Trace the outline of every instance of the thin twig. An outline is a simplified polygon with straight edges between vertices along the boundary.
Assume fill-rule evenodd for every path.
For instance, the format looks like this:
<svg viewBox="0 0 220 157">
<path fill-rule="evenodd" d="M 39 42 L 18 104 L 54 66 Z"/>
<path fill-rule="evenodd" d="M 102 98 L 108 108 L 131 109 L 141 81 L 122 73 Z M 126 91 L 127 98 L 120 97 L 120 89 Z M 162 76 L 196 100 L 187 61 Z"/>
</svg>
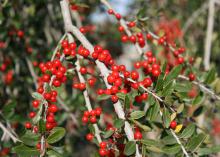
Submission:
<svg viewBox="0 0 220 157">
<path fill-rule="evenodd" d="M 38 86 L 37 81 L 37 77 L 33 67 L 33 65 L 30 60 L 26 57 L 25 56 L 26 63 L 27 61 L 28 68 L 30 72 L 33 79 L 34 84 L 36 89 L 37 89 Z"/>
<path fill-rule="evenodd" d="M 218 96 L 215 92 L 208 88 L 203 84 L 199 82 L 195 81 L 192 81 L 193 84 L 197 86 L 204 92 L 208 94 L 214 98 L 218 100 L 220 100 L 220 96 Z M 189 80 L 189 78 L 183 75 L 179 75 L 178 78 L 186 80 Z"/>
<path fill-rule="evenodd" d="M 11 130 L 8 130 L 0 121 L 0 127 L 3 131 L 5 135 L 6 134 L 11 138 L 14 143 L 19 142 L 21 142 L 20 138 L 19 140 L 15 135 L 12 135 L 14 134 L 9 131 Z"/>
<path fill-rule="evenodd" d="M 122 17 L 119 21 L 121 25 L 121 27 L 122 25 L 125 31 L 128 36 L 131 36 L 132 34 L 127 25 L 125 20 L 124 20 Z M 141 48 L 137 42 L 134 44 L 136 49 L 140 56 L 141 55 L 143 54 L 143 52 Z M 103 3 L 108 9 L 112 9 L 113 10 L 112 6 L 105 0 L 100 0 L 102 4 Z"/>
</svg>

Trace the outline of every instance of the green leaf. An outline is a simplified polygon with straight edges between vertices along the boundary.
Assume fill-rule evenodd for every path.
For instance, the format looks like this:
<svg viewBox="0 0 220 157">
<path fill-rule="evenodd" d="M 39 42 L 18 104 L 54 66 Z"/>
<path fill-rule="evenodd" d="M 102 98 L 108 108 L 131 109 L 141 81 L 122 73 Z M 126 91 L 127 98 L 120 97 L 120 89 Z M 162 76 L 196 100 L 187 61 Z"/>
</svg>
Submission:
<svg viewBox="0 0 220 157">
<path fill-rule="evenodd" d="M 34 120 L 32 120 L 34 124 L 37 124 L 41 118 L 41 116 L 43 109 L 43 105 L 44 104 L 40 103 L 38 112 L 37 113 L 33 119 Z"/>
<path fill-rule="evenodd" d="M 40 133 L 44 133 L 46 130 L 46 122 L 44 120 L 40 119 L 39 124 L 39 131 Z"/>
<path fill-rule="evenodd" d="M 16 106 L 16 102 L 14 101 L 11 102 L 5 105 L 4 106 L 2 109 L 2 113 L 5 119 L 11 119 L 14 114 L 14 110 Z"/>
<path fill-rule="evenodd" d="M 130 99 L 128 95 L 126 95 L 125 98 L 124 105 L 126 109 L 130 109 Z"/>
<path fill-rule="evenodd" d="M 167 96 L 171 94 L 173 90 L 174 82 L 172 81 L 166 85 L 162 91 L 162 95 L 161 93 L 162 96 Z"/>
<path fill-rule="evenodd" d="M 203 91 L 202 93 L 201 91 L 197 97 L 196 95 L 196 97 L 192 102 L 193 105 L 200 105 L 203 101 L 205 98 Z"/>
<path fill-rule="evenodd" d="M 47 142 L 51 144 L 55 143 L 62 139 L 65 135 L 65 131 L 66 132 L 64 128 L 60 127 L 56 127 L 52 129 L 50 134 L 47 139 Z"/>
<path fill-rule="evenodd" d="M 196 127 L 194 124 L 191 124 L 187 126 L 183 131 L 179 137 L 182 138 L 188 138 L 192 136 L 195 131 Z"/>
<path fill-rule="evenodd" d="M 209 148 L 199 148 L 198 151 L 197 150 L 199 156 L 209 155 L 214 154 L 220 152 L 220 145 L 216 146 L 213 146 Z"/>
<path fill-rule="evenodd" d="M 143 111 L 135 111 L 130 114 L 131 119 L 139 119 L 143 117 L 144 115 L 145 117 L 145 112 Z"/>
<path fill-rule="evenodd" d="M 158 102 L 156 100 L 155 103 L 149 107 L 148 111 L 147 112 L 147 116 L 149 120 L 154 121 L 155 121 L 158 116 L 160 108 L 160 106 Z"/>
<path fill-rule="evenodd" d="M 179 66 L 174 67 L 166 77 L 164 81 L 164 86 L 168 86 L 166 85 L 168 84 L 176 78 L 177 78 L 177 77 L 181 71 L 182 69 L 182 65 L 177 65 Z"/>
<path fill-rule="evenodd" d="M 30 131 L 26 131 L 24 135 L 20 137 L 21 141 L 26 145 L 31 146 L 36 146 L 36 145 L 39 141 L 40 135 L 32 132 Z"/>
<path fill-rule="evenodd" d="M 169 135 L 167 137 L 166 135 L 163 139 L 162 137 L 162 141 L 165 145 L 169 145 L 176 144 L 176 140 L 173 136 Z"/>
<path fill-rule="evenodd" d="M 205 79 L 204 83 L 207 84 L 211 84 L 215 79 L 216 72 L 215 68 L 213 68 L 210 70 L 209 71 Z"/>
<path fill-rule="evenodd" d="M 44 99 L 42 95 L 41 94 L 37 92 L 33 92 L 32 95 L 33 98 L 39 100 L 43 100 Z"/>
<path fill-rule="evenodd" d="M 160 143 L 158 141 L 150 139 L 143 139 L 145 140 L 141 140 L 141 143 L 145 145 L 152 146 L 160 146 Z"/>
<path fill-rule="evenodd" d="M 131 119 L 131 121 L 141 129 L 142 129 L 146 132 L 151 131 L 151 128 L 149 126 L 141 124 L 141 123 L 135 120 Z"/>
<path fill-rule="evenodd" d="M 40 155 L 39 151 L 35 148 L 28 147 L 22 144 L 21 145 L 13 147 L 13 151 L 18 155 L 21 157 L 25 157 L 36 156 Z"/>
<path fill-rule="evenodd" d="M 109 130 L 105 132 L 104 133 L 103 137 L 106 138 L 108 138 L 113 135 L 114 131 L 113 130 Z"/>
<path fill-rule="evenodd" d="M 125 155 L 129 156 L 134 154 L 136 150 L 136 143 L 134 141 L 131 141 L 127 142 L 125 146 L 124 153 Z"/>
<path fill-rule="evenodd" d="M 104 94 L 103 94 L 101 96 L 100 94 L 97 98 L 98 101 L 99 99 L 99 101 L 108 99 L 112 96 Z"/>
<path fill-rule="evenodd" d="M 114 122 L 114 127 L 118 128 L 118 129 L 122 127 L 124 124 L 124 120 L 120 119 L 116 119 Z"/>
<path fill-rule="evenodd" d="M 181 149 L 180 145 L 178 144 L 177 144 L 170 146 L 166 146 L 162 148 L 163 152 L 166 154 L 173 155 L 178 153 Z"/>
<path fill-rule="evenodd" d="M 116 96 L 118 96 L 119 99 L 125 100 L 125 98 L 126 94 L 122 93 L 117 93 Z"/>
<path fill-rule="evenodd" d="M 163 116 L 163 121 L 166 128 L 169 128 L 171 121 L 170 113 L 169 113 L 168 109 L 164 107 L 163 114 L 162 118 Z"/>
<path fill-rule="evenodd" d="M 207 135 L 206 135 L 202 133 L 199 134 L 191 138 L 187 144 L 186 148 L 190 151 L 194 152 L 197 148 L 198 150 L 198 147 L 202 144 L 205 139 L 206 139 Z"/>
<path fill-rule="evenodd" d="M 156 146 L 146 146 L 146 150 L 147 149 L 150 151 L 157 153 L 163 153 L 163 151 L 160 147 Z"/>
<path fill-rule="evenodd" d="M 63 157 L 63 155 L 53 150 L 49 150 L 48 152 L 47 150 L 47 155 L 50 157 Z"/>
</svg>

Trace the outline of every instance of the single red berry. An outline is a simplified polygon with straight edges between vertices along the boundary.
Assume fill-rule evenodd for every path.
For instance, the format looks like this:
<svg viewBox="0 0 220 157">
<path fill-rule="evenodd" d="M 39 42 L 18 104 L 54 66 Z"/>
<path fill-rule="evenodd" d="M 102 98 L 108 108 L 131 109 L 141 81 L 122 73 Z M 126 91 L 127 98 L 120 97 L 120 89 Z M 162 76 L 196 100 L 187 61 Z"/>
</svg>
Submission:
<svg viewBox="0 0 220 157">
<path fill-rule="evenodd" d="M 191 72 L 188 76 L 190 81 L 194 81 L 196 78 L 196 76 L 192 73 Z"/>
<path fill-rule="evenodd" d="M 36 113 L 34 112 L 30 112 L 29 115 L 30 119 L 31 118 L 35 117 Z"/>
<path fill-rule="evenodd" d="M 82 122 L 85 123 L 89 122 L 88 121 L 88 117 L 87 116 L 83 116 L 82 118 Z"/>
<path fill-rule="evenodd" d="M 87 69 L 85 67 L 81 67 L 80 70 L 81 75 L 82 74 L 86 74 L 87 73 Z"/>
<path fill-rule="evenodd" d="M 137 141 L 138 140 L 142 139 L 142 133 L 139 131 L 138 131 L 134 133 L 134 137 Z"/>
<path fill-rule="evenodd" d="M 91 116 L 90 118 L 90 122 L 94 124 L 95 123 L 97 122 L 96 116 Z"/>
<path fill-rule="evenodd" d="M 132 71 L 131 74 L 131 78 L 134 80 L 138 80 L 139 76 L 139 73 L 136 71 Z"/>
<path fill-rule="evenodd" d="M 86 139 L 89 141 L 92 141 L 94 137 L 95 136 L 91 133 L 89 133 L 86 135 Z"/>
<path fill-rule="evenodd" d="M 175 129 L 177 125 L 177 123 L 174 119 L 170 124 L 170 128 L 173 129 Z"/>
<path fill-rule="evenodd" d="M 32 101 L 32 105 L 34 108 L 38 108 L 39 104 L 40 104 L 39 100 L 34 100 Z"/>
<path fill-rule="evenodd" d="M 109 9 L 108 12 L 110 14 L 114 14 L 114 11 L 111 9 Z"/>
<path fill-rule="evenodd" d="M 107 153 L 106 149 L 100 149 L 99 151 L 99 155 L 102 156 L 106 156 L 107 154 Z"/>
<path fill-rule="evenodd" d="M 30 122 L 26 122 L 25 125 L 26 130 L 27 129 L 31 129 L 32 125 Z"/>
<path fill-rule="evenodd" d="M 118 97 L 116 95 L 112 95 L 111 98 L 112 102 L 116 103 L 118 101 Z"/>
<path fill-rule="evenodd" d="M 99 145 L 100 148 L 105 149 L 107 147 L 107 143 L 103 141 L 103 143 L 102 141 Z"/>
</svg>

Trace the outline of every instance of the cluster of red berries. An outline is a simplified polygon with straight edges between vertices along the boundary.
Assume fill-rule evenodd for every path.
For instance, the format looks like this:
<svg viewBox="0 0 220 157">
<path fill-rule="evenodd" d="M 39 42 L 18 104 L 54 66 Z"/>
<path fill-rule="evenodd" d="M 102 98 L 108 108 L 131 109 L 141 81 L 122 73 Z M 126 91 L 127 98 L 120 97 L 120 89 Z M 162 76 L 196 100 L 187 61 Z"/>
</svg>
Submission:
<svg viewBox="0 0 220 157">
<path fill-rule="evenodd" d="M 63 66 L 60 60 L 57 59 L 53 61 L 49 61 L 46 63 L 41 63 L 39 64 L 39 68 L 40 68 L 42 73 L 43 73 L 42 77 L 39 78 L 39 82 L 42 84 L 45 83 L 49 83 L 51 79 L 52 76 L 56 76 L 55 77 L 53 80 L 52 85 L 56 87 L 60 87 L 62 83 L 66 82 L 66 78 L 67 79 L 65 75 L 66 69 L 67 68 Z"/>
<path fill-rule="evenodd" d="M 80 27 L 80 29 L 79 29 L 81 33 L 85 34 L 89 32 L 92 33 L 96 30 L 96 26 L 92 25 L 89 25 L 85 26 Z"/>
<path fill-rule="evenodd" d="M 93 124 L 97 122 L 97 117 L 101 117 L 100 116 L 102 112 L 102 109 L 99 107 L 96 108 L 90 111 L 84 111 L 83 117 L 82 118 L 82 122 L 85 124 L 89 122 Z"/>
</svg>

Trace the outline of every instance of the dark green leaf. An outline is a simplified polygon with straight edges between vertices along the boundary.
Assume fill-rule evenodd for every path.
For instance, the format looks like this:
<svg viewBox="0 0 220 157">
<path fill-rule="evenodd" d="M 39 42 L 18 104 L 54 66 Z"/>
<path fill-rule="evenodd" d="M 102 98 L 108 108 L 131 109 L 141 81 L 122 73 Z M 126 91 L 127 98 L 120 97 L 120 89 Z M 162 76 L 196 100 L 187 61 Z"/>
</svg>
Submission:
<svg viewBox="0 0 220 157">
<path fill-rule="evenodd" d="M 125 146 L 124 153 L 125 155 L 129 156 L 134 154 L 136 150 L 136 143 L 134 141 L 131 141 L 127 142 Z"/>
<path fill-rule="evenodd" d="M 135 111 L 130 114 L 131 119 L 139 119 L 143 117 L 144 115 L 145 117 L 145 112 L 143 111 Z"/>
<path fill-rule="evenodd" d="M 128 95 L 126 95 L 125 98 L 125 100 L 124 104 L 126 109 L 130 109 L 130 99 Z"/>
<path fill-rule="evenodd" d="M 101 101 L 99 100 L 105 100 L 110 98 L 112 96 L 104 94 L 103 95 L 99 95 L 97 98 L 97 100 Z"/>
<path fill-rule="evenodd" d="M 40 118 L 39 125 L 39 131 L 40 133 L 44 133 L 46 129 L 46 123 L 41 119 Z"/>
<path fill-rule="evenodd" d="M 186 146 L 189 151 L 196 151 L 194 150 L 198 149 L 198 147 L 202 144 L 205 139 L 206 139 L 207 135 L 206 135 L 202 133 L 199 134 L 191 138 L 187 144 L 187 146 Z"/>
<path fill-rule="evenodd" d="M 26 133 L 22 136 L 20 138 L 22 142 L 26 145 L 31 146 L 36 146 L 36 145 L 39 141 L 39 139 L 40 135 L 32 132 L 30 131 L 26 131 Z"/>
<path fill-rule="evenodd" d="M 120 119 L 116 119 L 114 122 L 114 127 L 118 128 L 118 129 L 122 127 L 124 124 L 124 120 Z"/>
<path fill-rule="evenodd" d="M 213 69 L 209 70 L 204 82 L 206 84 L 211 84 L 215 79 L 216 72 L 215 68 L 211 68 Z"/>
<path fill-rule="evenodd" d="M 35 93 L 32 93 L 32 97 L 35 99 L 39 100 L 43 100 L 44 99 L 42 95 L 37 92 L 33 92 Z"/>
<path fill-rule="evenodd" d="M 183 131 L 180 136 L 180 138 L 188 138 L 192 136 L 195 131 L 195 127 L 196 128 L 194 124 L 191 124 L 187 126 Z"/>
<path fill-rule="evenodd" d="M 150 106 L 147 112 L 147 116 L 149 120 L 154 121 L 155 121 L 158 116 L 160 108 L 160 106 L 158 102 L 157 101 L 152 105 Z"/>
<path fill-rule="evenodd" d="M 196 117 L 200 115 L 204 110 L 204 106 L 201 106 L 199 107 L 194 111 L 193 116 Z"/>
<path fill-rule="evenodd" d="M 48 152 L 47 150 L 47 155 L 50 157 L 63 157 L 63 155 L 58 153 L 59 152 L 57 152 L 53 150 L 49 150 Z"/>
<path fill-rule="evenodd" d="M 176 143 L 176 139 L 171 135 L 167 135 L 169 136 L 164 137 L 162 140 L 163 143 L 167 145 L 177 144 Z"/>
<path fill-rule="evenodd" d="M 158 141 L 150 139 L 143 139 L 145 140 L 141 140 L 141 143 L 145 145 L 152 146 L 160 146 L 160 143 Z"/>
<path fill-rule="evenodd" d="M 161 93 L 162 96 L 167 96 L 171 94 L 173 90 L 173 88 L 174 82 L 172 81 L 166 85 L 162 91 L 162 95 Z"/>
<path fill-rule="evenodd" d="M 199 156 L 209 155 L 214 154 L 220 152 L 220 146 L 219 145 L 217 146 L 213 146 L 209 148 L 199 148 L 198 151 L 197 150 Z"/>
<path fill-rule="evenodd" d="M 181 71 L 182 69 L 182 65 L 177 65 L 179 66 L 174 67 L 166 77 L 164 81 L 164 86 L 168 86 L 166 85 L 168 84 L 176 78 L 177 78 L 177 77 Z"/>
<path fill-rule="evenodd" d="M 119 99 L 124 100 L 125 100 L 125 98 L 126 94 L 122 93 L 118 93 L 115 95 L 117 95 Z"/>
<path fill-rule="evenodd" d="M 39 150 L 38 150 L 35 148 L 28 147 L 22 144 L 21 145 L 14 147 L 13 150 L 18 156 L 19 154 L 19 157 L 27 157 L 36 156 L 40 155 Z"/>
<path fill-rule="evenodd" d="M 163 152 L 167 154 L 172 155 L 177 154 L 181 149 L 180 145 L 178 144 L 177 144 L 170 146 L 166 146 L 162 148 Z"/>
<path fill-rule="evenodd" d="M 56 127 L 52 129 L 50 134 L 47 139 L 47 142 L 51 144 L 54 143 L 58 142 L 60 140 L 65 136 L 65 132 L 66 132 L 64 128 L 60 127 Z"/>
<path fill-rule="evenodd" d="M 169 128 L 171 120 L 170 114 L 167 108 L 165 107 L 164 106 L 163 114 L 162 118 L 163 116 L 163 121 L 166 128 Z"/>
<path fill-rule="evenodd" d="M 105 132 L 104 133 L 103 137 L 106 138 L 108 138 L 113 135 L 114 131 L 113 130 L 109 130 Z"/>
</svg>

